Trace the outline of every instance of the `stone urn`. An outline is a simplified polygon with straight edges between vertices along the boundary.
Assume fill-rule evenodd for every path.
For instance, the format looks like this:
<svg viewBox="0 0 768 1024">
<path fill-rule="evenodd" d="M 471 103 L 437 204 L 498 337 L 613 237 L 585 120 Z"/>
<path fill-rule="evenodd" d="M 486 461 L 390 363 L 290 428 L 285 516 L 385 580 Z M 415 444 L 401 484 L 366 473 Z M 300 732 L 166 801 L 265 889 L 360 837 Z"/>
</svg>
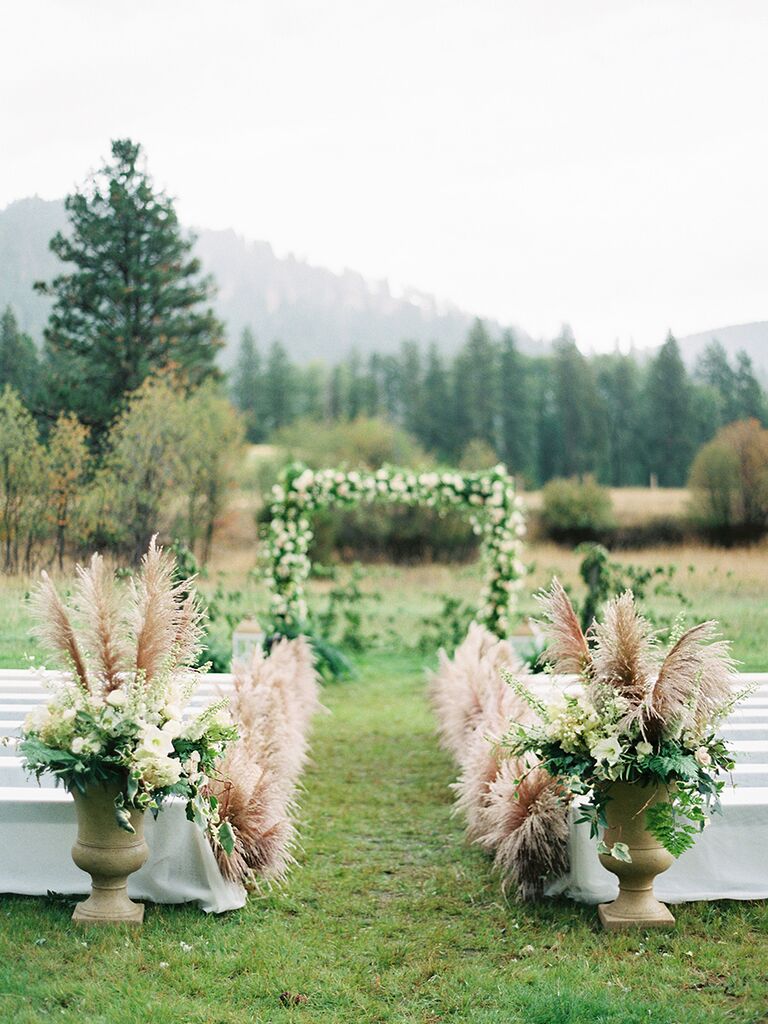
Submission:
<svg viewBox="0 0 768 1024">
<path fill-rule="evenodd" d="M 599 854 L 601 865 L 619 878 L 619 896 L 614 902 L 600 905 L 598 909 L 599 919 L 607 931 L 618 931 L 636 928 L 674 928 L 675 919 L 665 904 L 657 900 L 653 891 L 654 878 L 670 867 L 675 859 L 646 828 L 645 812 L 648 808 L 669 798 L 668 788 L 664 786 L 645 786 L 638 783 L 614 783 L 607 790 L 608 800 L 605 809 L 608 824 L 604 838 L 606 845 L 611 848 L 615 842 L 624 843 L 629 848 L 631 863 L 620 861 L 608 855 Z"/>
<path fill-rule="evenodd" d="M 139 869 L 147 860 L 149 850 L 144 838 L 144 811 L 130 812 L 130 820 L 135 832 L 132 834 L 119 827 L 115 819 L 114 800 L 121 788 L 116 784 L 88 787 L 84 795 L 73 789 L 78 826 L 78 835 L 71 854 L 76 865 L 92 877 L 91 895 L 83 902 L 77 904 L 72 920 L 83 925 L 116 924 L 121 923 L 142 924 L 144 916 L 144 906 L 129 899 L 127 892 L 128 876 Z"/>
</svg>

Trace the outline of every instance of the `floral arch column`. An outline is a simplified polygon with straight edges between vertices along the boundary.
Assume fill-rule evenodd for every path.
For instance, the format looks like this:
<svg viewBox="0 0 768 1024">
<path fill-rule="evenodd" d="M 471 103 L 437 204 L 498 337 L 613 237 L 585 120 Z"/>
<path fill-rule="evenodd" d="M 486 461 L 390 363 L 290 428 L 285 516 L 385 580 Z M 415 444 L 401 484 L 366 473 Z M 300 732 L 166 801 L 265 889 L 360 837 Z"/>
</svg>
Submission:
<svg viewBox="0 0 768 1024">
<path fill-rule="evenodd" d="M 280 483 L 272 488 L 271 521 L 268 528 L 268 580 L 271 590 L 271 611 L 277 623 L 292 631 L 302 627 L 308 617 L 305 586 L 311 567 L 308 553 L 312 537 L 311 516 L 318 509 L 356 506 L 376 501 L 445 509 L 465 508 L 475 533 L 482 537 L 482 555 L 485 566 L 485 579 L 476 618 L 500 638 L 509 634 L 511 616 L 525 571 L 521 556 L 525 524 L 522 501 L 516 494 L 513 480 L 503 465 L 482 473 L 422 472 L 385 467 L 374 472 L 327 469 L 315 471 L 294 463 L 284 469 Z"/>
</svg>

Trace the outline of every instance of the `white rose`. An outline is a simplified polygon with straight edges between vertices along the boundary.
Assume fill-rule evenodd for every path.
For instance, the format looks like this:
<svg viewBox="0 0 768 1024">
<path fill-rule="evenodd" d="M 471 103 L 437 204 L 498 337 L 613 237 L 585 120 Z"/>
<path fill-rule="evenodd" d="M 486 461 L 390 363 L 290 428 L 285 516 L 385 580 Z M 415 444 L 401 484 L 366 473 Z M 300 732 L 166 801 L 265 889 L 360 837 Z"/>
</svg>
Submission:
<svg viewBox="0 0 768 1024">
<path fill-rule="evenodd" d="M 159 757 L 163 757 L 171 752 L 173 748 L 172 737 L 155 726 L 149 725 L 141 732 L 140 743 L 135 754 L 141 759 L 151 759 Z"/>
<path fill-rule="evenodd" d="M 71 752 L 76 755 L 82 753 L 85 746 L 85 739 L 82 737 L 76 737 L 72 740 L 71 747 Z"/>
<path fill-rule="evenodd" d="M 106 698 L 106 703 L 116 708 L 119 708 L 125 706 L 127 699 L 127 695 L 122 689 L 118 688 L 111 691 Z"/>
<path fill-rule="evenodd" d="M 61 713 L 61 720 L 65 722 L 73 721 L 77 713 L 75 708 L 70 707 L 64 709 Z"/>
<path fill-rule="evenodd" d="M 621 746 L 617 736 L 599 739 L 590 749 L 590 754 L 599 762 L 603 761 L 610 765 L 614 765 L 618 763 L 621 755 Z"/>
<path fill-rule="evenodd" d="M 712 762 L 712 759 L 710 754 L 706 747 L 699 747 L 695 752 L 694 757 L 696 761 L 700 766 L 705 767 L 710 766 Z"/>
<path fill-rule="evenodd" d="M 173 738 L 177 737 L 181 734 L 183 726 L 181 721 L 176 718 L 172 718 L 166 721 L 162 727 L 162 732 Z"/>
<path fill-rule="evenodd" d="M 643 757 L 648 756 L 653 752 L 653 748 L 651 744 L 645 741 L 640 741 L 636 746 L 636 751 L 638 755 Z"/>
</svg>

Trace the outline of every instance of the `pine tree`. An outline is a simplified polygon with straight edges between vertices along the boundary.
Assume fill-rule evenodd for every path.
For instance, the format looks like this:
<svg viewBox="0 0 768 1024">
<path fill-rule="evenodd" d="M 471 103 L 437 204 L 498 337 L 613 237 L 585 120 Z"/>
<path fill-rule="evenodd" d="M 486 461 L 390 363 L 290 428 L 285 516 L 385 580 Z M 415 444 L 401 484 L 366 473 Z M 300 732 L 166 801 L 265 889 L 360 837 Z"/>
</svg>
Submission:
<svg viewBox="0 0 768 1024">
<path fill-rule="evenodd" d="M 400 410 L 400 422 L 408 433 L 416 435 L 419 426 L 422 374 L 421 354 L 417 342 L 406 341 L 401 344 L 400 359 L 400 386 L 399 390 Z"/>
<path fill-rule="evenodd" d="M 445 459 L 456 457 L 453 429 L 453 422 L 448 375 L 436 345 L 433 343 L 428 350 L 426 367 L 422 386 L 416 436 L 426 449 Z"/>
<path fill-rule="evenodd" d="M 647 465 L 649 472 L 655 475 L 660 485 L 680 487 L 685 484 L 695 445 L 692 439 L 692 399 L 691 386 L 676 339 L 670 333 L 660 351 L 650 364 L 646 382 L 643 416 Z"/>
<path fill-rule="evenodd" d="M 554 367 L 554 398 L 559 427 L 557 444 L 558 454 L 558 475 L 567 477 L 591 472 L 600 473 L 605 462 L 605 411 L 598 391 L 593 367 L 577 347 L 570 329 L 566 327 L 555 346 Z"/>
<path fill-rule="evenodd" d="M 527 360 L 519 352 L 514 335 L 511 331 L 506 331 L 502 337 L 500 353 L 500 388 L 501 456 L 510 472 L 533 477 L 536 458 L 534 439 L 534 426 L 531 401 L 532 397 Z"/>
<path fill-rule="evenodd" d="M 466 343 L 457 356 L 454 365 L 454 385 L 458 448 L 463 451 L 470 440 L 483 440 L 498 451 L 499 377 L 498 350 L 482 321 L 477 319 L 470 330 Z"/>
<path fill-rule="evenodd" d="M 744 351 L 739 351 L 737 355 L 737 364 L 735 373 L 734 396 L 734 418 L 742 420 L 754 418 L 766 425 L 768 421 L 765 394 L 754 374 L 753 365 L 749 355 Z"/>
<path fill-rule="evenodd" d="M 263 384 L 261 358 L 254 334 L 250 327 L 246 327 L 241 334 L 241 342 L 237 362 L 233 374 L 232 393 L 235 404 L 242 414 L 245 422 L 247 439 L 254 444 L 265 440 L 263 398 Z"/>
<path fill-rule="evenodd" d="M 19 330 L 18 323 L 12 309 L 9 304 L 0 319 L 0 391 L 7 385 L 14 389 L 28 408 L 34 408 L 38 404 L 40 389 L 40 361 L 34 344 L 31 338 Z"/>
<path fill-rule="evenodd" d="M 141 147 L 125 138 L 111 143 L 112 160 L 66 200 L 70 230 L 54 235 L 49 247 L 65 263 L 74 266 L 47 284 L 38 282 L 36 289 L 56 299 L 45 334 L 48 376 L 54 407 L 71 409 L 100 437 L 122 406 L 125 393 L 135 390 L 153 370 L 174 366 L 189 386 L 215 374 L 214 360 L 221 343 L 222 327 L 210 308 L 204 308 L 212 293 L 212 282 L 201 275 L 200 261 L 192 255 L 193 240 L 182 236 L 172 199 L 156 189 L 140 161 Z"/>
<path fill-rule="evenodd" d="M 296 370 L 283 344 L 277 340 L 271 345 L 264 374 L 264 405 L 267 436 L 273 431 L 292 422 L 296 415 L 296 401 L 297 397 L 295 388 Z"/>
<path fill-rule="evenodd" d="M 714 338 L 708 345 L 697 362 L 696 371 L 696 378 L 713 391 L 715 399 L 716 420 L 712 425 L 711 436 L 719 426 L 729 423 L 738 418 L 736 395 L 736 376 L 730 365 L 726 351 L 720 342 Z"/>
<path fill-rule="evenodd" d="M 605 416 L 605 431 L 607 439 L 607 480 L 613 487 L 644 483 L 644 472 L 641 455 L 638 450 L 638 440 L 640 425 L 640 376 L 637 364 L 633 358 L 617 351 L 596 361 L 597 381 L 603 404 Z"/>
</svg>

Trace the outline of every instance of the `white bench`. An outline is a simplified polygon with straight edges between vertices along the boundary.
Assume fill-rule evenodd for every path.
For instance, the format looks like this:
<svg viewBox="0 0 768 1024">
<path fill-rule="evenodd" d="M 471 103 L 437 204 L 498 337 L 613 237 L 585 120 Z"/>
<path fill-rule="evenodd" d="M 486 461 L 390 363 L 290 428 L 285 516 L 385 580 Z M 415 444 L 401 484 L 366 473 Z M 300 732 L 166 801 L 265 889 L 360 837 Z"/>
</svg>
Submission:
<svg viewBox="0 0 768 1024">
<path fill-rule="evenodd" d="M 39 784 L 25 773 L 16 745 L 25 715 L 47 698 L 39 676 L 23 670 L 0 670 L 0 736 L 8 739 L 0 747 L 0 893 L 44 895 L 49 891 L 67 894 L 87 894 L 91 879 L 73 864 L 70 852 L 77 831 L 72 797 L 45 775 Z M 173 800 L 166 805 L 156 821 L 148 814 L 146 832 L 151 855 L 145 865 L 129 879 L 129 895 L 135 899 L 145 899 L 160 903 L 196 903 L 203 911 L 216 913 L 239 908 L 245 904 L 246 894 L 242 887 L 223 880 L 209 843 L 198 827 L 186 820 L 183 802 Z M 191 700 L 189 714 L 197 713 L 231 685 L 231 675 L 208 675 Z"/>
</svg>

